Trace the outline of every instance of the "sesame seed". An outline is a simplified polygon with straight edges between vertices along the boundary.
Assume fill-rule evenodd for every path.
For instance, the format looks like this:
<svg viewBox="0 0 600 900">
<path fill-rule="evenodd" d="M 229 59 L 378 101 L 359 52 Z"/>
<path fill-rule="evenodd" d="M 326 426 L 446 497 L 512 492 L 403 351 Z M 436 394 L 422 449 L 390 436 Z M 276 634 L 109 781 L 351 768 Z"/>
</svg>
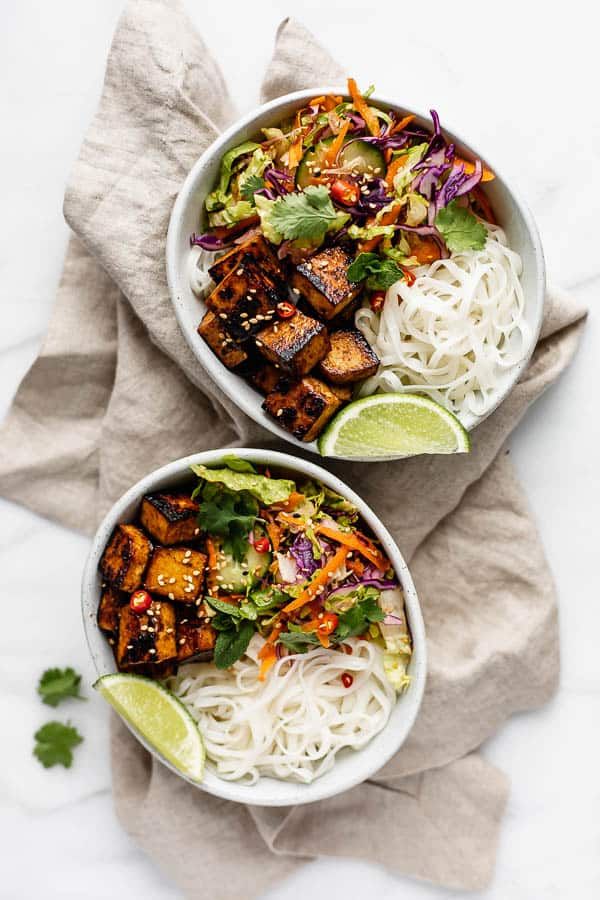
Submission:
<svg viewBox="0 0 600 900">
<path fill-rule="evenodd" d="M 186 618 L 181 620 L 180 624 L 184 624 L 188 623 L 189 620 Z"/>
<path fill-rule="evenodd" d="M 156 650 L 153 648 L 152 647 L 149 651 L 150 655 L 154 655 L 156 654 Z"/>
<path fill-rule="evenodd" d="M 173 628 L 169 627 L 167 628 L 166 629 L 166 633 L 169 634 L 173 633 Z"/>
<path fill-rule="evenodd" d="M 324 615 L 323 613 L 319 613 L 317 618 L 319 619 L 323 619 Z"/>
<path fill-rule="evenodd" d="M 257 291 L 257 289 L 255 288 L 250 288 L 249 291 L 250 294 L 255 294 Z"/>
<path fill-rule="evenodd" d="M 182 645 L 186 642 L 186 638 L 184 637 L 183 637 L 179 639 L 179 644 Z"/>
<path fill-rule="evenodd" d="M 127 644 L 127 649 L 130 650 L 134 649 L 133 648 L 133 645 L 129 644 L 128 646 Z"/>
<path fill-rule="evenodd" d="M 154 633 L 155 631 L 155 629 L 151 627 L 148 627 L 147 629 L 148 633 Z"/>
<path fill-rule="evenodd" d="M 236 273 L 236 275 L 241 276 L 243 273 L 243 268 L 239 268 Z"/>
<path fill-rule="evenodd" d="M 276 416 L 278 417 L 282 416 L 283 412 L 283 409 L 281 408 L 278 410 L 277 411 Z"/>
<path fill-rule="evenodd" d="M 244 319 L 249 317 L 247 312 L 243 312 L 241 313 L 240 314 L 240 318 Z"/>
<path fill-rule="evenodd" d="M 256 346 L 259 347 L 263 346 L 263 342 L 257 339 L 255 342 Z"/>
<path fill-rule="evenodd" d="M 174 594 L 169 592 L 168 597 L 170 600 L 174 600 Z"/>
<path fill-rule="evenodd" d="M 194 569 L 193 572 L 193 576 L 199 576 L 200 574 L 200 570 L 196 569 Z"/>
<path fill-rule="evenodd" d="M 292 293 L 297 294 L 295 295 L 300 295 L 300 291 L 298 288 L 294 287 L 293 289 L 292 287 Z"/>
<path fill-rule="evenodd" d="M 220 313 L 219 316 L 222 320 L 227 320 L 227 314 L 225 313 Z"/>
<path fill-rule="evenodd" d="M 220 575 L 217 575 L 216 578 L 217 581 L 224 581 L 224 576 Z"/>
<path fill-rule="evenodd" d="M 187 549 L 184 554 L 185 559 L 186 558 L 191 556 L 192 551 L 189 549 Z"/>
<path fill-rule="evenodd" d="M 182 565 L 188 566 L 191 562 L 191 558 L 185 558 L 181 561 Z"/>
<path fill-rule="evenodd" d="M 196 528 L 194 531 L 194 534 L 195 536 L 199 534 L 200 532 L 200 528 Z"/>
<path fill-rule="evenodd" d="M 149 630 L 148 629 L 148 625 L 144 624 L 140 626 L 140 630 L 143 631 Z"/>
<path fill-rule="evenodd" d="M 257 321 L 261 321 L 265 320 L 266 317 L 265 316 L 261 314 L 257 314 L 255 318 L 256 318 Z"/>
<path fill-rule="evenodd" d="M 256 324 L 258 323 L 258 319 L 255 317 L 249 319 L 250 324 Z"/>
<path fill-rule="evenodd" d="M 170 579 L 169 577 L 169 584 L 174 584 L 176 583 L 176 579 L 175 577 L 171 577 Z"/>
<path fill-rule="evenodd" d="M 190 593 L 194 591 L 194 587 L 193 585 L 189 585 L 183 588 L 185 593 Z"/>
</svg>

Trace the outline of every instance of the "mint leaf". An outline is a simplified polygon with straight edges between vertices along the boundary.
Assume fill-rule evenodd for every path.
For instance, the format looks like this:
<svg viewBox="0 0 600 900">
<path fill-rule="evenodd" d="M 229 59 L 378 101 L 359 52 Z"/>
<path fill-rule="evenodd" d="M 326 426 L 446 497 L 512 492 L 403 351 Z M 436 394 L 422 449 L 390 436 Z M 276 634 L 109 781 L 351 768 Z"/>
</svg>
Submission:
<svg viewBox="0 0 600 900">
<path fill-rule="evenodd" d="M 366 287 L 370 290 L 386 290 L 400 279 L 404 278 L 402 270 L 394 260 L 381 258 L 378 254 L 370 252 L 364 252 L 359 254 L 347 270 L 348 281 L 355 283 L 366 279 Z"/>
<path fill-rule="evenodd" d="M 310 185 L 304 191 L 290 194 L 277 200 L 272 207 L 270 220 L 272 225 L 285 239 L 292 240 L 298 239 L 309 240 L 322 240 L 327 232 L 333 226 L 341 226 L 348 218 L 347 214 L 340 215 L 333 205 L 326 187 L 322 185 Z"/>
<path fill-rule="evenodd" d="M 478 221 L 474 214 L 464 207 L 458 205 L 457 201 L 453 200 L 449 205 L 439 211 L 435 219 L 435 225 L 442 235 L 449 250 L 457 253 L 468 249 L 481 250 L 485 246 L 487 231 L 484 225 Z"/>
<path fill-rule="evenodd" d="M 81 678 L 71 667 L 63 669 L 55 668 L 47 669 L 40 678 L 37 689 L 39 695 L 45 704 L 55 707 L 64 699 L 72 697 L 82 700 L 86 699 L 79 694 Z"/>
<path fill-rule="evenodd" d="M 382 621 L 384 617 L 384 613 L 375 598 L 370 595 L 362 602 L 358 603 L 339 616 L 339 621 L 334 636 L 337 641 L 342 641 L 349 637 L 361 635 L 366 632 L 370 623 Z"/>
<path fill-rule="evenodd" d="M 244 181 L 240 189 L 240 194 L 243 200 L 253 202 L 255 192 L 260 190 L 265 187 L 265 182 L 263 178 L 257 175 L 249 175 Z"/>
<path fill-rule="evenodd" d="M 231 631 L 220 631 L 216 640 L 214 652 L 214 662 L 216 667 L 220 669 L 226 669 L 243 656 L 246 650 L 254 632 L 254 627 L 250 621 L 245 620 L 240 623 L 239 630 Z"/>
<path fill-rule="evenodd" d="M 62 765 L 66 768 L 70 768 L 73 760 L 72 749 L 84 740 L 76 729 L 68 724 L 53 721 L 45 724 L 35 733 L 34 738 L 36 742 L 33 752 L 44 767 L 48 768 L 58 764 Z"/>
<path fill-rule="evenodd" d="M 293 623 L 288 623 L 288 631 L 280 634 L 278 641 L 295 653 L 305 652 L 313 645 L 319 645 L 320 642 L 315 632 L 304 632 L 300 626 L 294 626 Z"/>
</svg>

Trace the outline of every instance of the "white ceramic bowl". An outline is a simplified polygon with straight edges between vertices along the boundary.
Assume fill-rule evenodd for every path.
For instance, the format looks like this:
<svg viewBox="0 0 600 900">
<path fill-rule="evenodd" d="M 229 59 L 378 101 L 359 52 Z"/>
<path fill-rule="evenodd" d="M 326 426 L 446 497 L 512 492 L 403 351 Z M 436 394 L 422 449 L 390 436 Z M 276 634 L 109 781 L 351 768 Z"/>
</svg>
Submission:
<svg viewBox="0 0 600 900">
<path fill-rule="evenodd" d="M 312 97 L 327 93 L 345 94 L 345 88 L 318 87 L 289 94 L 261 106 L 236 122 L 211 145 L 192 167 L 180 191 L 171 215 L 166 247 L 168 279 L 171 297 L 181 329 L 196 358 L 222 390 L 252 419 L 284 440 L 318 454 L 317 443 L 301 443 L 261 409 L 263 397 L 240 376 L 228 370 L 197 333 L 197 327 L 207 307 L 194 296 L 189 284 L 189 240 L 191 234 L 202 230 L 204 199 L 216 182 L 222 156 L 227 150 L 256 135 L 262 128 L 278 124 Z M 495 180 L 486 185 L 486 191 L 508 238 L 510 246 L 521 255 L 523 262 L 522 282 L 526 301 L 525 315 L 532 335 L 528 353 L 521 363 L 506 371 L 499 381 L 496 402 L 484 417 L 471 416 L 463 418 L 463 424 L 470 430 L 498 406 L 510 391 L 527 363 L 537 341 L 542 319 L 545 289 L 545 267 L 540 239 L 533 217 L 523 202 L 498 172 L 492 160 L 448 129 L 441 110 L 443 132 L 456 145 L 461 156 L 471 160 L 477 157 L 486 160 L 496 174 Z M 418 111 L 402 106 L 387 97 L 372 95 L 372 102 L 384 109 L 393 109 L 402 113 L 415 113 L 419 125 L 432 129 L 431 119 Z"/>
<path fill-rule="evenodd" d="M 417 595 L 407 566 L 391 535 L 366 503 L 334 475 L 307 461 L 278 452 L 236 448 L 235 454 L 256 463 L 289 470 L 320 481 L 356 504 L 362 516 L 380 541 L 393 566 L 404 591 L 407 617 L 412 634 L 414 653 L 409 669 L 412 681 L 406 692 L 399 697 L 386 727 L 361 751 L 340 751 L 332 769 L 309 785 L 263 777 L 252 787 L 221 779 L 207 764 L 204 783 L 195 786 L 217 796 L 234 801 L 264 806 L 283 806 L 311 802 L 340 793 L 372 776 L 396 753 L 406 738 L 415 720 L 422 698 L 426 677 L 426 648 L 424 627 Z M 129 489 L 111 509 L 96 532 L 84 571 L 82 585 L 82 611 L 86 637 L 95 668 L 99 676 L 116 671 L 112 650 L 96 623 L 101 581 L 98 564 L 105 546 L 116 524 L 131 521 L 137 512 L 142 496 L 148 492 L 177 486 L 195 480 L 189 469 L 191 464 L 218 465 L 227 451 L 216 450 L 201 453 L 177 460 L 151 473 Z M 135 730 L 130 728 L 146 749 L 177 774 L 177 770 L 148 744 Z"/>
</svg>

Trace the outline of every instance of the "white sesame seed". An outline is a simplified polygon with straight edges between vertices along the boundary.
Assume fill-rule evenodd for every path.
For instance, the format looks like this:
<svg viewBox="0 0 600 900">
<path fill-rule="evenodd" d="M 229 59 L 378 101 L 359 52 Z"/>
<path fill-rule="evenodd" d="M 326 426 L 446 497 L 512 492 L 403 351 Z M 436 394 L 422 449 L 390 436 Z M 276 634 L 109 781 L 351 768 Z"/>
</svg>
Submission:
<svg viewBox="0 0 600 900">
<path fill-rule="evenodd" d="M 239 268 L 236 272 L 236 275 L 241 276 L 243 273 L 243 268 Z"/>
<path fill-rule="evenodd" d="M 127 649 L 129 650 L 133 649 L 133 645 L 129 644 L 128 646 L 127 644 Z"/>
<path fill-rule="evenodd" d="M 282 416 L 283 413 L 283 409 L 278 409 L 276 415 L 278 417 Z"/>
<path fill-rule="evenodd" d="M 192 551 L 188 549 L 189 550 L 186 550 L 184 554 L 184 558 L 187 558 L 191 556 Z"/>
<path fill-rule="evenodd" d="M 263 346 L 263 342 L 257 339 L 255 342 L 256 346 L 259 347 Z"/>
<path fill-rule="evenodd" d="M 297 294 L 295 295 L 300 295 L 300 291 L 298 288 L 294 287 L 293 289 L 292 287 L 292 293 Z"/>
<path fill-rule="evenodd" d="M 196 569 L 194 569 L 193 572 L 193 576 L 199 576 L 200 574 L 200 570 Z"/>
<path fill-rule="evenodd" d="M 194 591 L 194 587 L 193 585 L 189 585 L 183 588 L 185 593 L 190 593 Z"/>
<path fill-rule="evenodd" d="M 176 579 L 175 577 L 171 577 L 170 579 L 169 577 L 169 584 L 174 584 L 176 583 Z"/>
<path fill-rule="evenodd" d="M 156 654 L 156 650 L 153 648 L 152 647 L 149 651 L 150 655 L 154 655 Z"/>
<path fill-rule="evenodd" d="M 173 593 L 169 593 L 168 596 L 168 597 L 170 600 L 174 600 L 175 598 Z"/>
<path fill-rule="evenodd" d="M 167 628 L 166 629 L 166 633 L 169 634 L 173 633 L 173 628 L 169 627 Z"/>
<path fill-rule="evenodd" d="M 200 528 L 196 528 L 194 531 L 194 534 L 195 536 L 199 534 L 200 532 Z"/>
<path fill-rule="evenodd" d="M 182 645 L 186 642 L 186 638 L 184 637 L 183 637 L 179 639 L 179 644 Z"/>
<path fill-rule="evenodd" d="M 155 629 L 151 627 L 148 627 L 147 629 L 148 633 L 154 633 L 155 631 Z"/>
<path fill-rule="evenodd" d="M 140 626 L 140 630 L 143 631 L 149 630 L 148 629 L 148 625 L 144 624 Z"/>
<path fill-rule="evenodd" d="M 219 316 L 222 320 L 226 320 L 227 318 L 227 314 L 225 313 L 220 313 Z"/>
</svg>

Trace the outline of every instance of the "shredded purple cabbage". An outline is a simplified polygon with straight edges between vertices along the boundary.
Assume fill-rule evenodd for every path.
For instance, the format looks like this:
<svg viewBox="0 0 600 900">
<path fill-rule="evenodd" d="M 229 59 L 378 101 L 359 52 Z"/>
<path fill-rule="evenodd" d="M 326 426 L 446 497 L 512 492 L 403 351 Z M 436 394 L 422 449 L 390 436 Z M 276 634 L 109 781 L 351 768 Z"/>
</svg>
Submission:
<svg viewBox="0 0 600 900">
<path fill-rule="evenodd" d="M 432 222 L 438 212 L 458 197 L 466 195 L 478 185 L 481 180 L 483 173 L 483 167 L 480 160 L 476 160 L 474 172 L 470 176 L 465 173 L 463 164 L 453 167 L 448 177 L 440 188 L 435 194 L 435 201 L 429 209 L 429 217 Z"/>
<path fill-rule="evenodd" d="M 264 178 L 270 188 L 279 196 L 284 196 L 294 190 L 294 182 L 292 176 L 283 171 L 270 167 L 264 171 Z"/>
<path fill-rule="evenodd" d="M 392 201 L 393 197 L 388 193 L 389 189 L 386 183 L 383 179 L 375 178 L 365 184 L 366 192 L 361 191 L 359 200 L 355 205 L 351 206 L 340 205 L 339 208 L 359 219 L 363 220 L 368 217 L 375 215 L 380 209 L 387 205 Z"/>
<path fill-rule="evenodd" d="M 320 566 L 314 556 L 312 542 L 304 535 L 298 534 L 290 548 L 290 553 L 296 561 L 299 570 L 303 576 L 308 577 Z"/>
<path fill-rule="evenodd" d="M 205 250 L 213 252 L 223 249 L 228 246 L 229 242 L 208 233 L 200 235 L 193 233 L 190 237 L 190 247 L 198 246 Z"/>
</svg>

